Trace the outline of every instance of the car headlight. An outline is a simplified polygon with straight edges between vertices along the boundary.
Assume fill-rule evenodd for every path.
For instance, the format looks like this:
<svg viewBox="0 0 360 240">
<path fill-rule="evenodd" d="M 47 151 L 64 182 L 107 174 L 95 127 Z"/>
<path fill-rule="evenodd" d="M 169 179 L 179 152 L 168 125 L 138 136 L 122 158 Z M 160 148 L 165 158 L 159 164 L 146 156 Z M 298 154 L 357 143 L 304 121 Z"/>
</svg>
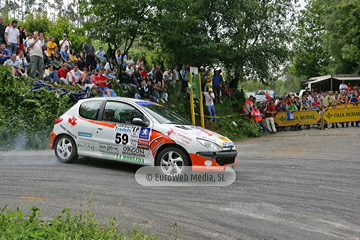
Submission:
<svg viewBox="0 0 360 240">
<path fill-rule="evenodd" d="M 221 146 L 211 141 L 206 140 L 199 138 L 197 138 L 197 141 L 204 146 L 210 149 L 220 150 L 224 149 Z"/>
</svg>

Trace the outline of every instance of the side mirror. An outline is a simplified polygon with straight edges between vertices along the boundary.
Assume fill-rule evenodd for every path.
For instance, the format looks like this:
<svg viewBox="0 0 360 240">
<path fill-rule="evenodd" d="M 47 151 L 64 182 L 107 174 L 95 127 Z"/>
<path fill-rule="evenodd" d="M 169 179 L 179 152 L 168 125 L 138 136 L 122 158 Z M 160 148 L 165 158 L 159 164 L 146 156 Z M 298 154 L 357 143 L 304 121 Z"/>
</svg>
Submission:
<svg viewBox="0 0 360 240">
<path fill-rule="evenodd" d="M 142 119 L 138 118 L 134 118 L 132 121 L 132 124 L 137 125 L 143 127 L 148 127 L 149 125 L 149 123 L 148 122 L 144 122 Z"/>
</svg>

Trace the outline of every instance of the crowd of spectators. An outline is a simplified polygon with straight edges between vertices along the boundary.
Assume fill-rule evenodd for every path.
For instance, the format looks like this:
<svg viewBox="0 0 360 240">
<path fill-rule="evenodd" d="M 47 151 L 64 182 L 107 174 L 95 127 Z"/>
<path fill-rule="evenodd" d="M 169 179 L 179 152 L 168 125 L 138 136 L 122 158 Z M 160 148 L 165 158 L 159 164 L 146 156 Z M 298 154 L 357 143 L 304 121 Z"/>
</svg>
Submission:
<svg viewBox="0 0 360 240">
<path fill-rule="evenodd" d="M 274 118 L 277 113 L 285 112 L 292 113 L 298 111 L 304 111 L 315 110 L 324 113 L 329 109 L 333 109 L 340 105 L 345 105 L 350 104 L 354 106 L 357 106 L 360 100 L 360 88 L 357 86 L 352 86 L 350 82 L 347 84 L 343 81 L 338 90 L 334 91 L 320 92 L 310 91 L 307 87 L 301 96 L 298 96 L 288 93 L 282 96 L 278 96 L 276 92 L 271 96 L 267 93 L 265 93 L 267 100 L 265 103 L 259 103 L 254 96 L 250 96 L 244 103 L 243 110 L 246 117 L 254 119 L 260 129 L 263 129 L 268 132 L 277 133 L 277 128 L 275 127 Z M 360 122 L 352 122 L 348 123 L 341 123 L 341 127 L 356 126 L 360 126 Z M 339 123 L 333 123 L 332 125 L 325 123 L 325 129 L 339 127 Z M 290 130 L 301 130 L 301 126 L 292 126 Z M 311 125 L 306 125 L 305 128 L 309 129 Z M 279 127 L 278 130 L 284 130 L 284 127 Z M 320 124 L 316 124 L 317 128 L 321 128 Z M 267 120 L 265 126 L 263 119 Z"/>
</svg>

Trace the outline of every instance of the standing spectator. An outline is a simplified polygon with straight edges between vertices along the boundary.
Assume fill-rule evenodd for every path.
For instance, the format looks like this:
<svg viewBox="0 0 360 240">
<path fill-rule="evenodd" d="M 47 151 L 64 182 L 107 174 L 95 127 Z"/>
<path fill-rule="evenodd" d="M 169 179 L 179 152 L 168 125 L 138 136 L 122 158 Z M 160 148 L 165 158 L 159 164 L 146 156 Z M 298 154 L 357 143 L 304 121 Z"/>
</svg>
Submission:
<svg viewBox="0 0 360 240">
<path fill-rule="evenodd" d="M 17 48 L 19 48 L 20 40 L 20 33 L 18 29 L 16 28 L 18 23 L 16 20 L 13 20 L 10 26 L 5 29 L 5 35 L 4 35 L 7 46 L 7 48 L 11 53 L 15 53 L 17 52 Z"/>
<path fill-rule="evenodd" d="M 254 109 L 251 111 L 251 115 L 256 123 L 257 123 L 259 130 L 261 130 L 261 128 L 262 128 L 269 133 L 271 132 L 267 127 L 262 120 L 261 114 L 259 109 L 258 109 L 257 105 L 254 105 Z"/>
<path fill-rule="evenodd" d="M 138 88 L 139 86 L 139 84 L 136 79 L 134 75 L 135 70 L 134 69 L 132 65 L 133 64 L 128 64 L 125 71 L 128 77 L 130 82 L 135 83 Z"/>
<path fill-rule="evenodd" d="M 180 78 L 179 67 L 177 66 L 175 66 L 175 69 L 173 71 L 172 83 L 176 83 L 180 82 Z"/>
<path fill-rule="evenodd" d="M 181 92 L 183 92 L 183 94 L 186 90 L 188 86 L 188 82 L 189 78 L 188 77 L 188 73 L 186 69 L 186 65 L 183 65 L 182 68 L 182 70 L 180 70 L 180 74 L 182 81 Z"/>
<path fill-rule="evenodd" d="M 342 83 L 339 87 L 340 92 L 343 92 L 348 90 L 348 87 L 345 83 L 345 81 L 342 81 Z"/>
<path fill-rule="evenodd" d="M 276 106 L 273 99 L 271 99 L 269 103 L 268 101 L 266 104 L 265 117 L 268 128 L 274 133 L 276 133 L 277 130 L 276 129 L 274 121 L 275 114 L 277 113 Z"/>
<path fill-rule="evenodd" d="M 321 105 L 321 103 L 318 99 L 318 97 L 314 97 L 314 100 L 311 105 L 313 111 L 314 110 L 318 110 L 318 109 Z"/>
<path fill-rule="evenodd" d="M 320 98 L 319 100 L 321 103 L 322 107 L 328 108 L 330 104 L 330 100 L 328 95 L 325 93 L 323 93 Z"/>
<path fill-rule="evenodd" d="M 119 49 L 115 55 L 115 60 L 117 65 L 120 65 L 121 63 L 121 61 L 122 55 L 120 50 Z"/>
<path fill-rule="evenodd" d="M 5 37 L 4 37 L 6 26 L 2 23 L 4 23 L 4 17 L 0 15 L 0 44 L 2 43 L 6 44 Z"/>
<path fill-rule="evenodd" d="M 34 32 L 33 34 L 33 38 L 29 40 L 30 53 L 31 71 L 31 77 L 34 78 L 36 77 L 36 72 L 38 72 L 38 76 L 41 78 L 43 78 L 43 46 L 39 40 L 38 36 L 38 32 Z"/>
<path fill-rule="evenodd" d="M 245 117 L 249 118 L 250 120 L 251 118 L 251 112 L 253 108 L 253 96 L 251 95 L 244 103 L 243 110 Z"/>
<path fill-rule="evenodd" d="M 105 51 L 103 51 L 103 47 L 101 46 L 100 45 L 99 49 L 95 54 L 96 57 L 101 61 L 106 62 L 107 57 Z"/>
<path fill-rule="evenodd" d="M 28 47 L 29 49 L 28 42 L 31 38 L 32 40 L 32 33 L 30 33 L 26 36 L 28 37 L 24 40 L 24 44 L 25 52 L 27 52 Z"/>
<path fill-rule="evenodd" d="M 157 98 L 158 102 L 159 100 L 163 102 L 168 101 L 167 96 L 166 90 L 163 86 L 162 88 L 162 82 L 160 81 L 156 83 L 153 87 L 153 95 Z"/>
<path fill-rule="evenodd" d="M 283 98 L 279 98 L 279 103 L 278 103 L 276 108 L 277 110 L 277 112 L 285 112 L 286 110 L 286 105 Z"/>
<path fill-rule="evenodd" d="M 86 43 L 83 44 L 83 50 L 85 51 L 86 57 L 86 66 L 91 72 L 91 69 L 95 69 L 96 67 L 95 54 L 95 50 L 90 38 L 88 38 Z"/>
<path fill-rule="evenodd" d="M 169 84 L 172 79 L 172 71 L 173 70 L 169 69 L 163 73 L 163 77 L 164 85 L 165 88 L 168 88 Z"/>
<path fill-rule="evenodd" d="M 208 92 L 203 92 L 203 94 L 205 97 L 205 104 L 207 107 L 209 114 L 209 116 L 214 117 L 209 121 L 214 121 L 216 124 L 216 112 L 213 100 L 215 99 L 215 94 L 214 96 L 213 89 L 209 87 Z"/>
<path fill-rule="evenodd" d="M 60 52 L 63 51 L 65 51 L 66 50 L 68 54 L 70 53 L 69 50 L 72 46 L 72 44 L 68 39 L 67 34 L 63 34 L 62 39 L 63 37 L 63 39 L 59 41 Z M 64 48 L 67 46 L 67 49 Z"/>
<path fill-rule="evenodd" d="M 348 81 L 347 88 L 348 86 L 348 91 L 353 91 L 354 87 L 350 85 L 352 84 L 349 82 Z"/>
<path fill-rule="evenodd" d="M 24 51 L 25 49 L 24 44 L 25 38 L 26 40 L 27 33 L 24 28 L 23 26 L 19 26 L 18 29 L 20 34 L 19 36 L 19 40 L 20 44 L 19 47 L 17 51 L 17 53 L 20 51 Z"/>
<path fill-rule="evenodd" d="M 20 69 L 23 75 L 27 75 L 27 72 L 29 64 L 28 63 L 24 55 L 24 52 L 21 50 L 20 49 L 18 56 L 17 55 L 17 60 L 20 64 Z"/>
<path fill-rule="evenodd" d="M 221 75 L 220 76 L 221 70 L 216 70 L 214 75 L 213 78 L 212 82 L 212 86 L 214 90 L 215 98 L 215 102 L 222 103 L 221 99 L 220 98 L 221 86 L 223 82 L 223 79 Z"/>
<path fill-rule="evenodd" d="M 162 82 L 163 78 L 163 76 L 164 72 L 161 70 L 161 66 L 158 66 L 156 69 L 155 75 L 156 83 L 161 82 Z"/>
<path fill-rule="evenodd" d="M 55 37 L 51 37 L 51 41 L 49 42 L 47 42 L 47 54 L 48 58 L 51 58 L 52 56 L 53 51 L 54 53 L 56 46 L 57 48 L 57 44 L 55 42 L 55 39 L 56 41 Z"/>
<path fill-rule="evenodd" d="M 298 111 L 297 105 L 296 107 L 293 100 L 288 107 L 287 105 L 286 111 L 289 112 L 293 114 L 294 112 Z M 295 126 L 292 126 L 291 128 L 291 132 L 292 131 L 296 130 Z"/>
<path fill-rule="evenodd" d="M 204 89 L 204 91 L 207 91 L 207 89 L 212 87 L 212 77 L 210 73 L 210 70 L 206 70 L 205 77 L 206 75 L 206 80 L 204 81 L 206 81 Z"/>
<path fill-rule="evenodd" d="M 134 67 L 134 62 L 129 54 L 128 56 L 127 54 L 127 64 L 132 64 Z"/>
<path fill-rule="evenodd" d="M 205 88 L 206 80 L 206 74 L 205 70 L 203 66 L 201 66 L 200 69 L 200 73 L 199 73 L 201 77 L 201 89 L 204 89 Z"/>
<path fill-rule="evenodd" d="M 3 65 L 5 61 L 9 59 L 11 56 L 11 54 L 9 50 L 7 49 L 6 48 L 6 44 L 4 43 L 0 43 L 0 65 Z"/>
<path fill-rule="evenodd" d="M 271 96 L 269 94 L 267 90 L 265 93 L 265 96 L 268 102 L 271 100 Z"/>
</svg>

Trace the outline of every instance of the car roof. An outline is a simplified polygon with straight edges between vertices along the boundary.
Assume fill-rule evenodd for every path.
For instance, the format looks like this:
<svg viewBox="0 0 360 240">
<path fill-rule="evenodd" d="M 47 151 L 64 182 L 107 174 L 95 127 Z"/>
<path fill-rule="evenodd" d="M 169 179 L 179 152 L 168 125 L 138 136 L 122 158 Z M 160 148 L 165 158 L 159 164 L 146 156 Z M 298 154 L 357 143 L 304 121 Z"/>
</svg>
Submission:
<svg viewBox="0 0 360 240">
<path fill-rule="evenodd" d="M 138 99 L 122 97 L 96 97 L 94 98 L 89 98 L 80 100 L 79 102 L 85 102 L 95 100 L 104 100 L 117 101 L 121 101 L 130 103 L 145 102 L 149 102 L 149 101 Z"/>
</svg>

